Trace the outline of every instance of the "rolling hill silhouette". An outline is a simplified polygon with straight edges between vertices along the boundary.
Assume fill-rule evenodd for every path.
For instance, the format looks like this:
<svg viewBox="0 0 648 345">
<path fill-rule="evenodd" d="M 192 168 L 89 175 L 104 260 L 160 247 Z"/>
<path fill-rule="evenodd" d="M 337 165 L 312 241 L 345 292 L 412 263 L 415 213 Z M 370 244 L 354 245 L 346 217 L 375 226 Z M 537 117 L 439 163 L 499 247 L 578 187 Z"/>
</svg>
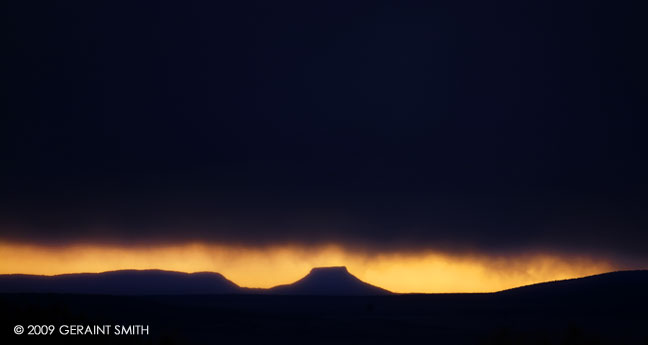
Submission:
<svg viewBox="0 0 648 345">
<path fill-rule="evenodd" d="M 635 270 L 633 271 L 619 271 L 606 273 L 580 278 L 546 282 L 519 287 L 498 292 L 497 295 L 504 297 L 521 297 L 528 298 L 561 299 L 568 298 L 575 299 L 590 300 L 600 302 L 613 302 L 620 299 L 645 298 L 648 287 L 648 270 Z"/>
<path fill-rule="evenodd" d="M 339 267 L 329 267 L 313 268 L 308 275 L 294 283 L 285 285 L 276 286 L 267 291 L 272 294 L 293 295 L 383 295 L 392 293 L 387 290 L 371 285 L 362 281 L 349 273 L 346 267 L 341 266 Z"/>
</svg>

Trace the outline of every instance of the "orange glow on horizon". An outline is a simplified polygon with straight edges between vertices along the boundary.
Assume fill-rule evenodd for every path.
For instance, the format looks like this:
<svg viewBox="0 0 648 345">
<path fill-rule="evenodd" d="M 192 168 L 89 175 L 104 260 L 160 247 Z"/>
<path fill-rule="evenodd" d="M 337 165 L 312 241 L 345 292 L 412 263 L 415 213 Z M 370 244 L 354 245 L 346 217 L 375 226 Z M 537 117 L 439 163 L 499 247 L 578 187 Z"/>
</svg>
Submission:
<svg viewBox="0 0 648 345">
<path fill-rule="evenodd" d="M 197 243 L 127 247 L 99 245 L 46 246 L 0 242 L 0 274 L 16 273 L 50 275 L 67 273 L 96 272 L 124 269 L 158 269 L 188 272 L 211 271 L 220 273 L 240 286 L 266 288 L 296 281 L 308 273 L 312 267 L 345 265 L 350 272 L 362 280 L 395 292 L 447 293 L 452 292 L 491 292 L 539 282 L 579 277 L 616 270 L 614 266 L 606 260 L 544 253 L 501 257 L 481 255 L 459 255 L 432 251 L 411 253 L 399 252 L 378 254 L 360 252 L 333 245 L 310 247 L 293 245 L 262 247 L 247 247 Z"/>
</svg>

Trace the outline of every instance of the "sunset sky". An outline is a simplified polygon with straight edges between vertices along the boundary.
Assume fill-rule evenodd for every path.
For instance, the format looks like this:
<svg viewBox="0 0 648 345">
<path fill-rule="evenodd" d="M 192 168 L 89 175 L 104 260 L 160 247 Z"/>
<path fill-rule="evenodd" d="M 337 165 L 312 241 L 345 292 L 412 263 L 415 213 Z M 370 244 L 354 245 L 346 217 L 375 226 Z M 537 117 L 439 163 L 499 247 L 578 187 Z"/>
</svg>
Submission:
<svg viewBox="0 0 648 345">
<path fill-rule="evenodd" d="M 471 254 L 453 255 L 435 252 L 391 252 L 369 253 L 333 245 L 303 246 L 282 246 L 246 247 L 221 245 L 189 244 L 153 246 L 135 246 L 78 245 L 50 247 L 0 243 L 0 255 L 7 259 L 0 263 L 0 273 L 21 273 L 49 275 L 77 272 L 101 272 L 120 269 L 162 269 L 187 272 L 217 271 L 241 286 L 267 288 L 296 281 L 308 273 L 314 267 L 346 265 L 351 273 L 368 282 L 388 289 L 394 292 L 491 292 L 539 282 L 579 277 L 611 271 L 620 268 L 603 259 L 579 256 L 536 253 L 519 254 L 514 256 L 488 256 Z"/>
<path fill-rule="evenodd" d="M 4 12 L 6 61 L 2 79 L 7 83 L 0 129 L 0 273 L 52 274 L 138 268 L 219 272 L 241 286 L 268 287 L 297 280 L 315 266 L 344 265 L 362 280 L 398 292 L 449 292 L 494 291 L 541 281 L 570 278 L 622 269 L 648 268 L 648 174 L 645 94 L 638 91 L 646 79 L 644 37 L 633 27 L 635 11 L 565 4 L 559 10 L 549 1 L 472 2 L 468 7 L 453 1 L 423 2 L 329 1 L 315 4 L 308 1 L 211 3 L 193 2 L 124 3 L 73 1 L 46 3 L 36 11 L 26 2 L 13 2 Z"/>
</svg>

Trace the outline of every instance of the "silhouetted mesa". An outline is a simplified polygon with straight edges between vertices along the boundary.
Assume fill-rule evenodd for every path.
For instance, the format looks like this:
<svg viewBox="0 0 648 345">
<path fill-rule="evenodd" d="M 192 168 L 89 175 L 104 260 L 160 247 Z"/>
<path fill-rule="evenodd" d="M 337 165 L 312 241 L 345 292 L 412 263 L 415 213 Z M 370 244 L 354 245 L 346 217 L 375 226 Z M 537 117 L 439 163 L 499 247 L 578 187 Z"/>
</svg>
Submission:
<svg viewBox="0 0 648 345">
<path fill-rule="evenodd" d="M 194 294 L 225 294 L 240 293 L 242 289 L 218 273 L 209 272 L 187 273 L 157 270 L 121 270 L 99 273 L 66 274 L 53 276 L 43 276 L 16 274 L 0 276 L 0 293 L 59 293 L 82 294 L 135 295 Z"/>
<path fill-rule="evenodd" d="M 346 267 L 342 266 L 340 267 L 329 267 L 313 268 L 309 274 L 295 283 L 286 285 L 282 285 L 269 289 L 269 293 L 287 295 L 382 295 L 392 293 L 387 290 L 371 285 L 362 281 L 349 273 Z"/>
</svg>

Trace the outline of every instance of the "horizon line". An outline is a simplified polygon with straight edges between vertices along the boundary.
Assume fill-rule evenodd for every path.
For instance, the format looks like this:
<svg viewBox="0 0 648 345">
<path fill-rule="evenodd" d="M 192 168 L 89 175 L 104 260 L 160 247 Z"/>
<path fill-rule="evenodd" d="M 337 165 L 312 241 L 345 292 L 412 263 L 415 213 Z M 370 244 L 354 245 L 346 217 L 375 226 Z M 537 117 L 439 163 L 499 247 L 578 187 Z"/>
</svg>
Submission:
<svg viewBox="0 0 648 345">
<path fill-rule="evenodd" d="M 225 275 L 216 271 L 197 271 L 191 272 L 161 269 L 157 268 L 152 268 L 148 269 L 120 269 L 95 272 L 73 272 L 54 274 L 50 275 L 44 274 L 8 273 L 0 274 L 0 277 L 5 276 L 23 276 L 46 277 L 54 277 L 70 275 L 95 274 L 95 275 L 108 273 L 129 271 L 144 272 L 148 272 L 153 271 L 171 273 L 177 273 L 189 275 L 204 273 L 216 274 L 221 276 L 228 281 L 234 284 L 239 288 L 243 289 L 266 290 L 270 290 L 276 287 L 280 286 L 293 284 L 308 275 L 308 273 L 298 280 L 288 283 L 284 283 L 269 287 L 260 287 L 242 286 L 230 279 Z M 434 294 L 492 294 L 530 286 L 540 285 L 550 283 L 568 281 L 616 273 L 627 272 L 640 272 L 644 271 L 648 272 L 648 269 L 623 269 L 570 278 L 550 280 L 532 283 L 495 291 L 454 292 L 394 292 L 373 284 L 363 281 L 363 282 L 385 290 L 396 295 L 419 294 L 429 295 Z M 343 266 L 324 266 L 312 267 L 310 271 L 320 268 L 345 268 L 348 274 L 357 278 L 353 273 L 348 270 L 347 267 Z"/>
</svg>

